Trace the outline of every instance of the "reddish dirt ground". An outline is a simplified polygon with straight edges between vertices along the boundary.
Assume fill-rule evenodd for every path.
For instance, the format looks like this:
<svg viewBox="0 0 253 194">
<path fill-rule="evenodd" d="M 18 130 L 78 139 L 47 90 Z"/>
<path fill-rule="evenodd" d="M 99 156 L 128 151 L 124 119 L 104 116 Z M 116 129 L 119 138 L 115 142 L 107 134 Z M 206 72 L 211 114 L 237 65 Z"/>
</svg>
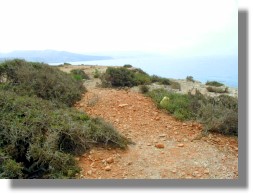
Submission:
<svg viewBox="0 0 253 194">
<path fill-rule="evenodd" d="M 93 116 L 98 116 L 103 118 L 113 124 L 121 134 L 132 140 L 134 144 L 130 144 L 126 150 L 107 148 L 93 148 L 78 159 L 80 167 L 83 169 L 79 178 L 90 179 L 234 179 L 238 178 L 238 145 L 237 138 L 224 136 L 219 134 L 210 134 L 206 136 L 201 135 L 202 126 L 198 123 L 177 121 L 170 115 L 157 108 L 151 99 L 135 92 L 122 90 L 94 88 L 90 88 L 81 101 L 76 104 L 76 108 L 84 111 Z"/>
</svg>

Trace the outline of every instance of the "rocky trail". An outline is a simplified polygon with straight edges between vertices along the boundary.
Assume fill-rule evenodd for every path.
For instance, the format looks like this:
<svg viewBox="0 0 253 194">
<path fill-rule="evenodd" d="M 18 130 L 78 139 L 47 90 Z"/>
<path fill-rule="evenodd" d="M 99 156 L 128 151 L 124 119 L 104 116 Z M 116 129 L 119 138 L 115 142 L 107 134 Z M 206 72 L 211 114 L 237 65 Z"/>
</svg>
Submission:
<svg viewBox="0 0 253 194">
<path fill-rule="evenodd" d="M 201 136 L 201 130 L 202 126 L 198 123 L 188 122 L 184 123 L 176 120 L 171 116 L 156 107 L 152 100 L 136 92 L 112 89 L 90 88 L 81 101 L 75 107 L 86 112 L 92 116 L 98 116 L 103 118 L 113 124 L 121 133 L 134 142 L 125 150 L 109 148 L 94 148 L 79 158 L 79 164 L 83 170 L 79 178 L 92 179 L 233 179 L 238 177 L 238 143 L 236 138 L 228 137 L 218 134 L 211 134 L 207 136 Z"/>
</svg>

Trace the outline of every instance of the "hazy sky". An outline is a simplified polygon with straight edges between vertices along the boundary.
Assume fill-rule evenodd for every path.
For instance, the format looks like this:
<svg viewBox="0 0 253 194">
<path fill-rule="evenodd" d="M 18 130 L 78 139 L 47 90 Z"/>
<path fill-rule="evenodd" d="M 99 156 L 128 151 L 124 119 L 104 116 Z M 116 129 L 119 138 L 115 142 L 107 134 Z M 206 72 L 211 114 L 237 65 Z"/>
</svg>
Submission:
<svg viewBox="0 0 253 194">
<path fill-rule="evenodd" d="M 101 51 L 126 51 L 133 50 L 138 51 L 159 52 L 168 54 L 211 55 L 230 55 L 237 54 L 238 38 L 238 15 L 237 0 L 0 0 L 0 52 L 5 52 L 13 50 L 35 50 L 48 49 L 63 50 L 83 53 Z"/>
</svg>

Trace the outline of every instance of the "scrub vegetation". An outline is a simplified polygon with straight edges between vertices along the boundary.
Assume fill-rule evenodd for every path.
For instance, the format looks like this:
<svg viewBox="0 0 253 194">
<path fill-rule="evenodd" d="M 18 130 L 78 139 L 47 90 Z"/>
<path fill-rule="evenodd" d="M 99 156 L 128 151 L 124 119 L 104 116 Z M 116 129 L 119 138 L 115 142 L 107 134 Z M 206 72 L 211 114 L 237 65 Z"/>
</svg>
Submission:
<svg viewBox="0 0 253 194">
<path fill-rule="evenodd" d="M 80 171 L 75 158 L 93 146 L 116 146 L 122 148 L 127 148 L 128 140 L 117 132 L 113 126 L 100 118 L 91 118 L 85 113 L 79 111 L 71 107 L 76 102 L 81 99 L 81 95 L 86 91 L 82 81 L 73 77 L 73 74 L 79 75 L 80 71 L 68 74 L 42 63 L 34 63 L 22 60 L 16 59 L 3 62 L 0 65 L 0 178 L 75 178 Z"/>
<path fill-rule="evenodd" d="M 157 89 L 147 93 L 148 96 L 151 97 L 158 107 L 166 110 L 176 118 L 180 120 L 196 120 L 204 125 L 204 133 L 211 132 L 217 132 L 228 135 L 238 135 L 238 100 L 233 97 L 225 95 L 221 95 L 217 97 L 207 97 L 198 92 L 194 95 L 190 94 L 180 94 L 169 92 L 163 89 Z M 163 100 L 166 96 L 167 100 Z"/>
</svg>

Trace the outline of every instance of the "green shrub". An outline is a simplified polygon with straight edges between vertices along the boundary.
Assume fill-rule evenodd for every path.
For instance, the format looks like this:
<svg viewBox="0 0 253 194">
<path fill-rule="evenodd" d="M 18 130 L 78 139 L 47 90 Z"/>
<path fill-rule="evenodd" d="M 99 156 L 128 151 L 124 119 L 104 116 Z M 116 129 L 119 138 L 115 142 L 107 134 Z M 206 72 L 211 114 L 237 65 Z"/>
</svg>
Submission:
<svg viewBox="0 0 253 194">
<path fill-rule="evenodd" d="M 0 166 L 0 178 L 6 178 L 13 179 L 22 178 L 22 173 L 23 167 L 21 163 L 17 163 L 17 162 L 11 159 L 8 159 L 4 160 L 2 164 Z"/>
<path fill-rule="evenodd" d="M 216 81 L 208 81 L 207 80 L 206 85 L 211 86 L 219 87 L 225 85 L 221 83 Z"/>
<path fill-rule="evenodd" d="M 74 79 L 72 76 L 57 69 L 49 66 L 45 64 L 41 63 L 26 62 L 25 60 L 15 59 L 13 60 L 6 61 L 0 64 L 1 70 L 0 78 L 1 77 L 5 76 L 7 81 L 4 88 L 8 88 L 20 95 L 25 95 L 34 96 L 34 95 L 43 99 L 49 100 L 53 101 L 57 103 L 62 103 L 71 106 L 77 101 L 81 99 L 81 96 L 85 89 L 82 82 Z"/>
<path fill-rule="evenodd" d="M 94 72 L 93 75 L 94 73 L 94 78 L 100 78 L 101 74 L 99 70 L 97 69 L 96 68 Z"/>
<path fill-rule="evenodd" d="M 146 72 L 139 68 L 134 69 L 132 70 L 134 73 L 134 81 L 135 83 L 133 84 L 138 85 L 145 85 L 143 84 L 147 85 L 151 83 L 151 78 Z"/>
<path fill-rule="evenodd" d="M 174 117 L 179 120 L 181 121 L 185 120 L 189 120 L 191 117 L 191 112 L 190 114 L 189 110 L 182 108 L 178 109 L 176 109 L 173 113 Z"/>
<path fill-rule="evenodd" d="M 149 87 L 145 85 L 140 85 L 139 88 L 141 92 L 141 93 L 145 94 L 145 93 L 149 92 Z"/>
<path fill-rule="evenodd" d="M 103 88 L 108 88 L 112 87 L 112 85 L 110 81 L 108 79 L 108 74 L 104 73 L 103 73 L 100 75 L 101 83 L 99 86 Z"/>
<path fill-rule="evenodd" d="M 208 99 L 202 94 L 197 90 L 196 91 L 196 92 L 193 96 L 189 91 L 188 95 L 190 102 L 189 108 L 191 112 L 192 118 L 192 119 L 196 120 L 198 118 L 199 110 L 201 107 L 203 103 L 207 103 L 208 101 Z"/>
<path fill-rule="evenodd" d="M 175 82 L 173 82 L 169 79 L 160 77 L 155 75 L 151 76 L 149 75 L 141 69 L 137 68 L 133 69 L 128 69 L 124 67 L 118 68 L 109 67 L 104 74 L 100 77 L 102 81 L 102 86 L 105 87 L 112 87 L 110 86 L 117 87 L 123 87 L 127 86 L 130 87 L 138 85 L 147 85 L 152 83 L 157 82 L 164 85 L 169 85 L 173 84 L 172 87 L 176 88 L 174 89 L 178 89 L 180 88 L 180 84 Z"/>
<path fill-rule="evenodd" d="M 149 76 L 146 72 L 139 68 L 135 68 L 131 70 L 132 72 L 141 74 Z"/>
<path fill-rule="evenodd" d="M 86 79 L 86 80 L 91 79 L 89 77 L 83 70 L 79 69 L 72 69 L 74 70 L 70 70 L 72 71 L 70 72 L 75 79 L 77 80 L 81 80 Z"/>
<path fill-rule="evenodd" d="M 169 92 L 167 90 L 163 89 L 157 89 L 153 90 L 147 93 L 147 96 L 151 97 L 151 98 L 156 104 L 159 108 L 161 108 L 160 105 L 160 103 L 165 96 L 169 97 Z"/>
<path fill-rule="evenodd" d="M 73 75 L 73 78 L 79 81 L 83 80 L 82 76 L 80 75 Z"/>
<path fill-rule="evenodd" d="M 188 94 L 188 95 L 173 93 L 171 93 L 163 89 L 158 89 L 150 92 L 147 95 L 152 98 L 159 108 L 165 109 L 179 120 L 197 120 L 204 125 L 204 132 L 218 132 L 223 134 L 234 135 L 238 135 L 238 99 L 225 95 L 221 95 L 218 97 L 206 97 L 197 91 L 195 95 Z M 170 100 L 167 100 L 162 103 L 163 98 L 166 97 Z"/>
<path fill-rule="evenodd" d="M 163 78 L 161 77 L 156 75 L 152 75 L 150 78 L 152 83 L 157 82 L 160 84 L 165 85 L 171 85 L 171 80 L 167 78 Z"/>
<path fill-rule="evenodd" d="M 128 64 L 126 64 L 122 67 L 128 68 L 132 68 L 132 65 Z"/>
<path fill-rule="evenodd" d="M 87 137 L 88 137 L 93 140 L 93 143 L 98 144 L 108 145 L 108 144 L 122 148 L 126 148 L 126 147 L 129 142 L 128 140 L 119 134 L 111 124 L 107 123 L 101 118 L 93 118 L 89 124 L 88 133 Z"/>
<path fill-rule="evenodd" d="M 84 113 L 78 112 L 77 110 L 66 107 L 59 108 L 52 102 L 35 97 L 19 96 L 13 92 L 0 90 L 0 147 L 7 157 L 3 164 L 8 164 L 10 170 L 6 171 L 2 166 L 2 170 L 8 178 L 20 177 L 25 178 L 69 178 L 74 177 L 76 173 L 80 170 L 76 165 L 74 158 L 74 154 L 81 154 L 94 145 L 114 145 L 125 149 L 128 142 L 126 138 L 117 133 L 113 127 L 109 124 L 100 119 L 91 119 Z M 22 168 L 22 174 L 19 173 Z M 7 160 L 12 159 L 13 161 Z"/>
<path fill-rule="evenodd" d="M 174 115 L 177 119 L 182 120 L 187 120 L 192 118 L 192 116 L 190 108 L 190 97 L 189 99 L 188 95 L 185 95 L 174 93 L 169 92 L 163 89 L 158 89 L 150 92 L 148 94 L 155 102 L 159 108 L 163 108 L 167 110 L 170 113 Z M 162 101 L 164 97 L 168 97 L 169 99 L 168 103 L 164 104 L 161 104 L 161 100 Z"/>
<path fill-rule="evenodd" d="M 204 127 L 205 132 L 218 132 L 223 134 L 232 135 L 238 135 L 238 114 L 237 103 L 234 104 L 235 100 L 236 99 L 231 99 L 234 97 L 231 97 L 230 105 L 225 104 L 224 103 L 224 99 L 216 98 L 211 98 L 208 103 L 203 103 L 199 110 L 199 112 L 198 117 L 199 121 L 203 123 L 205 128 Z M 226 97 L 225 97 L 227 102 L 228 98 Z"/>
<path fill-rule="evenodd" d="M 166 110 L 167 110 L 177 118 L 177 119 L 182 120 L 188 120 L 192 118 L 192 116 L 190 108 L 190 100 L 188 96 L 189 95 L 185 95 L 174 93 L 170 93 L 169 96 L 170 102 L 166 108 Z"/>
<path fill-rule="evenodd" d="M 230 109 L 236 112 L 238 111 L 238 99 L 234 97 L 226 95 L 221 95 L 217 98 L 216 102 L 222 106 L 226 108 Z"/>
<path fill-rule="evenodd" d="M 135 73 L 134 76 L 134 83 L 135 85 L 139 85 L 150 84 L 151 83 L 151 79 L 149 75 L 144 74 L 140 73 Z"/>
<path fill-rule="evenodd" d="M 151 81 L 152 83 L 157 82 L 159 82 L 161 78 L 162 77 L 160 77 L 156 75 L 152 75 L 151 77 Z"/>
<path fill-rule="evenodd" d="M 173 81 L 172 83 L 171 80 L 166 78 L 161 78 L 161 80 L 159 82 L 160 84 L 165 85 L 172 85 Z"/>
<path fill-rule="evenodd" d="M 194 116 L 194 119 L 198 120 L 200 122 L 204 125 L 204 132 L 217 132 L 228 135 L 238 135 L 238 99 L 227 95 L 221 95 L 218 97 L 205 97 L 197 91 L 196 95 L 190 95 L 191 107 L 190 109 Z"/>
<path fill-rule="evenodd" d="M 187 76 L 186 79 L 188 82 L 195 82 L 195 79 L 194 81 L 193 76 Z"/>
<path fill-rule="evenodd" d="M 114 87 L 123 87 L 128 86 L 126 87 L 131 87 L 137 84 L 135 84 L 134 76 L 134 72 L 123 67 L 118 68 L 108 67 L 106 71 L 102 80 L 104 82 L 105 82 Z"/>
</svg>

